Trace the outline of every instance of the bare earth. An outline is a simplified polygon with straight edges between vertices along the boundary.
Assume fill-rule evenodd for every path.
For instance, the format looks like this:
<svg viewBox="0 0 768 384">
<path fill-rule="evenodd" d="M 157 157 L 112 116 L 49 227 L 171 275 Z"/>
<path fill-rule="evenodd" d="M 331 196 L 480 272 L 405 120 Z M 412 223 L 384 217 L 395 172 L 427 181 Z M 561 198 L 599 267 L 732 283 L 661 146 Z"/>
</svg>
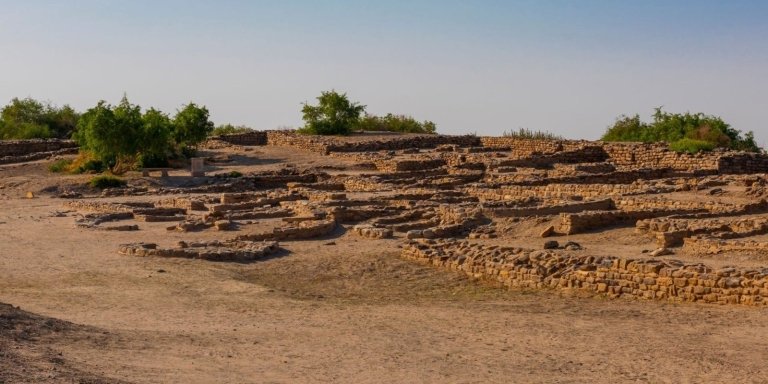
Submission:
<svg viewBox="0 0 768 384">
<path fill-rule="evenodd" d="M 126 257 L 116 253 L 117 245 L 138 240 L 169 246 L 182 239 L 216 239 L 217 232 L 178 233 L 164 230 L 168 223 L 142 223 L 140 232 L 96 231 L 75 227 L 70 212 L 57 217 L 51 213 L 62 210 L 62 200 L 37 192 L 51 186 L 80 183 L 89 177 L 50 175 L 43 161 L 29 164 L 0 166 L 0 287 L 0 301 L 22 309 L 0 305 L 0 383 L 112 383 L 277 383 L 322 382 L 373 383 L 433 382 L 470 383 L 505 382 L 574 383 L 647 382 L 651 383 L 768 382 L 768 308 L 614 300 L 548 291 L 506 290 L 399 258 L 399 240 L 367 240 L 343 229 L 322 239 L 280 242 L 287 251 L 253 263 L 212 262 L 201 260 Z M 220 169 L 246 171 L 275 169 L 286 163 L 308 166 L 335 164 L 340 160 L 273 147 L 238 154 L 245 160 Z M 600 232 L 572 237 L 579 243 L 606 252 L 636 251 L 654 246 L 627 239 L 619 229 L 609 237 Z M 35 199 L 22 198 L 28 190 L 39 193 Z M 107 198 L 103 201 L 121 201 L 127 198 Z"/>
</svg>

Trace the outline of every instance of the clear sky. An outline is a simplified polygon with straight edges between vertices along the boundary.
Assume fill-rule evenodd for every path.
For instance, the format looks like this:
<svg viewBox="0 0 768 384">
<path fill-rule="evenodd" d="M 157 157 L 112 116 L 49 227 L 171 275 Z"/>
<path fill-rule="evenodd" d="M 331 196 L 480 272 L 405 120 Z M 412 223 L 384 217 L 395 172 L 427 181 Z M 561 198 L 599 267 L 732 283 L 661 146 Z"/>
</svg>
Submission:
<svg viewBox="0 0 768 384">
<path fill-rule="evenodd" d="M 216 123 L 244 124 L 259 129 L 301 125 L 300 104 L 330 89 L 347 92 L 350 98 L 367 105 L 369 113 L 401 113 L 435 121 L 441 133 L 494 135 L 521 127 L 551 131 L 572 138 L 596 139 L 618 115 L 639 113 L 647 118 L 658 105 L 672 112 L 701 112 L 718 115 L 742 131 L 754 130 L 760 145 L 768 145 L 766 93 L 768 89 L 768 1 L 677 1 L 673 0 L 531 1 L 436 0 L 344 1 L 336 0 L 212 1 L 70 1 L 0 0 L 0 104 L 14 97 L 32 97 L 85 110 L 101 99 L 116 103 L 125 91 L 131 101 L 145 107 L 153 106 L 171 112 L 189 100 L 208 106 Z"/>
</svg>

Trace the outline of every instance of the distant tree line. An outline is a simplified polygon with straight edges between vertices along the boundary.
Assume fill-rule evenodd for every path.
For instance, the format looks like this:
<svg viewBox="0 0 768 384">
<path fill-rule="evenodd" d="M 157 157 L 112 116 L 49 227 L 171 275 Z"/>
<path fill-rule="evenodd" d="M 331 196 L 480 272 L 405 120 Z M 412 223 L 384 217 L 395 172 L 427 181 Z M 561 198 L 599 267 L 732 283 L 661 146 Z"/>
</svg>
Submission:
<svg viewBox="0 0 768 384">
<path fill-rule="evenodd" d="M 104 101 L 80 114 L 69 106 L 57 107 L 49 103 L 28 98 L 22 99 L 15 98 L 0 110 L 0 139 L 65 138 L 73 138 L 81 148 L 81 157 L 70 165 L 59 163 L 54 166 L 58 171 L 98 171 L 104 168 L 116 171 L 139 167 L 167 166 L 169 159 L 192 155 L 196 146 L 207 138 L 214 128 L 207 108 L 191 103 L 182 106 L 173 117 L 154 108 L 144 110 L 128 101 L 127 97 L 123 97 L 119 104 L 113 106 Z"/>
<path fill-rule="evenodd" d="M 334 90 L 322 92 L 317 98 L 318 105 L 303 104 L 302 113 L 305 124 L 299 131 L 300 133 L 320 135 L 345 135 L 355 131 L 382 131 L 406 133 L 427 133 L 432 134 L 436 133 L 436 124 L 430 121 L 419 122 L 412 117 L 405 115 L 388 114 L 383 117 L 365 113 L 366 106 L 349 100 L 346 94 Z"/>
<path fill-rule="evenodd" d="M 753 132 L 742 133 L 725 122 L 719 117 L 700 113 L 671 113 L 663 111 L 661 107 L 656 109 L 651 122 L 641 122 L 639 115 L 629 116 L 620 116 L 613 125 L 608 128 L 601 140 L 607 141 L 642 142 L 667 142 L 674 151 L 695 153 L 702 151 L 710 151 L 716 148 L 724 148 L 756 152 L 760 150 L 755 141 Z"/>
<path fill-rule="evenodd" d="M 48 138 L 68 138 L 75 129 L 80 115 L 70 106 L 57 107 L 48 102 L 44 102 L 29 98 L 21 99 L 15 98 L 0 110 L 0 139 L 4 140 L 19 139 Z"/>
</svg>

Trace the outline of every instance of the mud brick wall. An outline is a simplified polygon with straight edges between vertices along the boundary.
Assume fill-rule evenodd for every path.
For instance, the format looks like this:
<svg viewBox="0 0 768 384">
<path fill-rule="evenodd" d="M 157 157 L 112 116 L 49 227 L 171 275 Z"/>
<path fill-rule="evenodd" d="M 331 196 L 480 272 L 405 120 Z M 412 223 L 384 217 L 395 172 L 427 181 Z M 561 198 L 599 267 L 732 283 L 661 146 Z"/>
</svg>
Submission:
<svg viewBox="0 0 768 384">
<path fill-rule="evenodd" d="M 680 214 L 701 213 L 707 213 L 708 211 L 704 209 L 689 209 L 691 210 L 666 208 L 631 211 L 616 210 L 608 211 L 588 211 L 576 213 L 561 213 L 558 232 L 566 234 L 576 234 L 629 222 L 636 223 L 637 220 Z"/>
<path fill-rule="evenodd" d="M 393 159 L 391 160 L 379 160 L 374 162 L 378 170 L 384 172 L 405 172 L 418 171 L 442 167 L 446 165 L 446 161 L 442 159 L 415 159 L 403 160 Z"/>
<path fill-rule="evenodd" d="M 289 131 L 267 131 L 267 145 L 286 146 L 323 154 L 328 154 L 332 152 L 368 152 L 390 150 L 399 150 L 413 148 L 434 148 L 440 145 L 451 144 L 459 146 L 472 146 L 479 145 L 479 138 L 470 135 L 458 136 L 436 135 L 394 135 L 384 138 L 373 138 L 369 140 L 359 137 L 352 136 L 348 137 L 302 135 Z"/>
<path fill-rule="evenodd" d="M 523 139 L 512 137 L 505 137 L 481 137 L 480 142 L 482 146 L 486 147 L 504 149 L 509 149 L 514 156 L 521 157 L 526 157 L 535 154 L 552 154 L 564 151 L 574 151 L 589 145 L 594 145 L 595 142 L 570 140 L 541 140 Z"/>
<path fill-rule="evenodd" d="M 163 199 L 155 203 L 155 207 L 168 208 L 179 208 L 190 211 L 207 211 L 208 209 L 206 206 L 204 201 L 200 199 L 190 198 L 166 198 L 168 199 Z"/>
<path fill-rule="evenodd" d="M 290 147 L 322 154 L 329 154 L 328 148 L 329 142 L 327 138 L 319 136 L 302 135 L 289 131 L 266 131 L 267 139 L 267 144 L 271 146 L 277 146 Z"/>
<path fill-rule="evenodd" d="M 533 216 L 552 215 L 569 212 L 573 213 L 585 211 L 604 210 L 610 210 L 615 209 L 614 201 L 611 198 L 592 201 L 557 204 L 529 207 L 490 208 L 484 209 L 483 213 L 487 216 L 492 217 L 516 217 Z"/>
<path fill-rule="evenodd" d="M 605 150 L 609 155 L 612 162 L 620 167 L 639 168 L 660 168 L 665 167 L 677 170 L 717 170 L 719 153 L 699 153 L 695 154 L 679 153 L 670 150 L 666 144 L 654 143 L 604 143 L 603 146 Z"/>
<path fill-rule="evenodd" d="M 725 204 L 713 201 L 706 202 L 659 199 L 633 198 L 621 198 L 616 200 L 617 207 L 622 210 L 633 211 L 645 210 L 662 209 L 704 210 L 711 211 L 729 211 L 739 209 L 731 204 Z"/>
<path fill-rule="evenodd" d="M 255 131 L 239 134 L 222 135 L 213 138 L 235 145 L 248 146 L 260 146 L 267 145 L 268 139 L 267 132 L 263 131 Z"/>
<path fill-rule="evenodd" d="M 364 141 L 352 142 L 336 141 L 329 144 L 328 149 L 329 152 L 361 152 L 391 150 L 400 150 L 414 148 L 436 148 L 437 146 L 450 144 L 462 147 L 474 146 L 479 145 L 480 141 L 478 137 L 470 135 L 457 136 L 439 135 L 408 135 L 404 136 L 394 136 L 385 140 L 381 139 L 373 141 Z"/>
<path fill-rule="evenodd" d="M 464 189 L 467 194 L 478 197 L 485 200 L 511 200 L 521 198 L 533 197 L 542 198 L 570 198 L 574 196 L 579 196 L 584 198 L 608 196 L 615 196 L 637 194 L 645 194 L 651 192 L 670 192 L 678 190 L 680 186 L 667 186 L 663 188 L 646 185 L 628 184 L 548 184 L 550 185 L 533 186 L 513 185 L 500 187 L 491 189 L 486 186 L 472 186 Z"/>
<path fill-rule="evenodd" d="M 740 252 L 755 253 L 761 255 L 764 259 L 768 259 L 768 242 L 760 242 L 752 240 L 728 240 L 716 238 L 705 235 L 695 235 L 684 239 L 683 251 L 692 255 L 698 255 L 717 254 L 731 252 Z"/>
<path fill-rule="evenodd" d="M 155 204 L 142 202 L 130 203 L 118 203 L 104 202 L 80 200 L 75 200 L 64 203 L 64 207 L 81 211 L 85 211 L 103 213 L 109 213 L 132 212 L 137 209 L 142 208 L 153 208 Z"/>
<path fill-rule="evenodd" d="M 599 163 L 608 160 L 608 155 L 601 145 L 584 145 L 583 147 L 573 150 L 565 150 L 549 154 L 535 154 L 530 156 L 520 157 L 514 159 L 502 160 L 495 162 L 494 167 L 504 166 L 509 167 L 551 167 L 555 164 Z"/>
<path fill-rule="evenodd" d="M 236 240 L 241 241 L 287 240 L 293 240 L 313 238 L 323 236 L 328 234 L 335 230 L 336 226 L 336 222 L 333 218 L 329 220 L 311 220 L 301 221 L 294 225 L 275 228 L 269 232 L 237 236 Z"/>
<path fill-rule="evenodd" d="M 764 154 L 742 153 L 734 153 L 721 156 L 718 160 L 718 169 L 721 174 L 743 174 L 768 173 L 768 155 Z"/>
<path fill-rule="evenodd" d="M 14 140 L 6 141 L 0 140 L 0 157 L 13 156 L 22 156 L 40 152 L 52 152 L 70 148 L 78 148 L 77 144 L 71 140 L 49 139 L 47 140 L 35 139 L 33 140 Z"/>
<path fill-rule="evenodd" d="M 275 252 L 280 249 L 278 242 L 251 243 L 231 244 L 212 242 L 209 244 L 202 243 L 198 246 L 175 248 L 157 248 L 157 244 L 147 243 L 143 243 L 123 244 L 119 246 L 118 253 L 122 255 L 144 257 L 170 257 L 200 259 L 215 261 L 252 260 L 260 258 Z"/>
<path fill-rule="evenodd" d="M 700 173 L 702 175 L 716 173 L 716 170 L 696 170 L 696 173 L 668 168 L 649 169 L 645 168 L 641 169 L 617 171 L 603 174 L 584 174 L 546 177 L 542 176 L 537 178 L 525 177 L 522 178 L 515 174 L 492 174 L 486 175 L 486 179 L 490 182 L 531 186 L 553 184 L 629 184 L 637 182 L 639 180 L 652 180 L 665 178 L 689 176 Z"/>
<path fill-rule="evenodd" d="M 641 233 L 647 233 L 653 235 L 660 247 L 670 247 L 683 245 L 685 238 L 703 234 L 722 239 L 752 236 L 768 233 L 768 218 L 759 217 L 757 218 L 743 218 L 726 220 L 720 219 L 686 219 L 664 218 L 641 220 L 636 223 L 636 232 Z"/>
<path fill-rule="evenodd" d="M 392 190 L 391 186 L 383 183 L 382 180 L 377 177 L 372 177 L 348 177 L 343 182 L 345 190 L 352 192 L 374 192 Z"/>
<path fill-rule="evenodd" d="M 765 305 L 768 301 L 768 269 L 747 269 L 725 268 L 716 270 L 703 264 L 688 264 L 673 260 L 643 259 L 628 259 L 613 257 L 597 257 L 593 256 L 478 245 L 463 241 L 453 242 L 419 241 L 406 244 L 401 253 L 402 257 L 438 267 L 463 273 L 475 278 L 497 282 L 509 287 L 564 289 L 575 289 L 599 295 L 680 302 L 696 302 L 726 304 Z"/>
</svg>

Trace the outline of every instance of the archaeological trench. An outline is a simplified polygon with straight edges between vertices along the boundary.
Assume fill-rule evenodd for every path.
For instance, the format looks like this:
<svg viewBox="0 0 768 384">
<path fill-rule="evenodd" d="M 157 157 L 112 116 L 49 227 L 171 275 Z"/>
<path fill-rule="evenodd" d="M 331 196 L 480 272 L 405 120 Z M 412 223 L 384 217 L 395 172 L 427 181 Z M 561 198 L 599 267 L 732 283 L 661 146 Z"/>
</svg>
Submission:
<svg viewBox="0 0 768 384">
<path fill-rule="evenodd" d="M 286 166 L 280 169 L 239 175 L 211 172 L 188 187 L 159 187 L 133 186 L 104 190 L 99 197 L 64 191 L 58 194 L 62 211 L 73 212 L 74 225 L 88 231 L 118 230 L 135 232 L 135 243 L 114 244 L 114 252 L 130 257 L 170 257 L 203 259 L 212 262 L 255 262 L 290 249 L 293 242 L 315 239 L 333 240 L 342 231 L 369 241 L 386 241 L 406 259 L 463 275 L 501 287 L 579 292 L 599 297 L 721 304 L 762 305 L 768 303 L 768 207 L 768 157 L 764 155 L 722 151 L 692 155 L 675 153 L 662 144 L 524 140 L 508 137 L 409 135 L 352 136 L 343 138 L 302 136 L 283 131 L 268 131 L 214 138 L 205 147 L 251 150 L 262 146 L 278 146 L 339 160 L 339 166 L 305 167 Z M 70 141 L 6 142 L 0 146 L 0 163 L 31 161 L 77 151 Z M 189 240 L 168 247 L 141 241 L 146 222 L 167 222 L 165 230 L 189 233 Z M 633 254 L 591 244 L 589 238 L 609 238 L 613 232 L 649 245 Z M 195 241 L 195 233 L 218 230 L 217 241 Z M 575 241 L 577 234 L 588 240 Z"/>
</svg>

